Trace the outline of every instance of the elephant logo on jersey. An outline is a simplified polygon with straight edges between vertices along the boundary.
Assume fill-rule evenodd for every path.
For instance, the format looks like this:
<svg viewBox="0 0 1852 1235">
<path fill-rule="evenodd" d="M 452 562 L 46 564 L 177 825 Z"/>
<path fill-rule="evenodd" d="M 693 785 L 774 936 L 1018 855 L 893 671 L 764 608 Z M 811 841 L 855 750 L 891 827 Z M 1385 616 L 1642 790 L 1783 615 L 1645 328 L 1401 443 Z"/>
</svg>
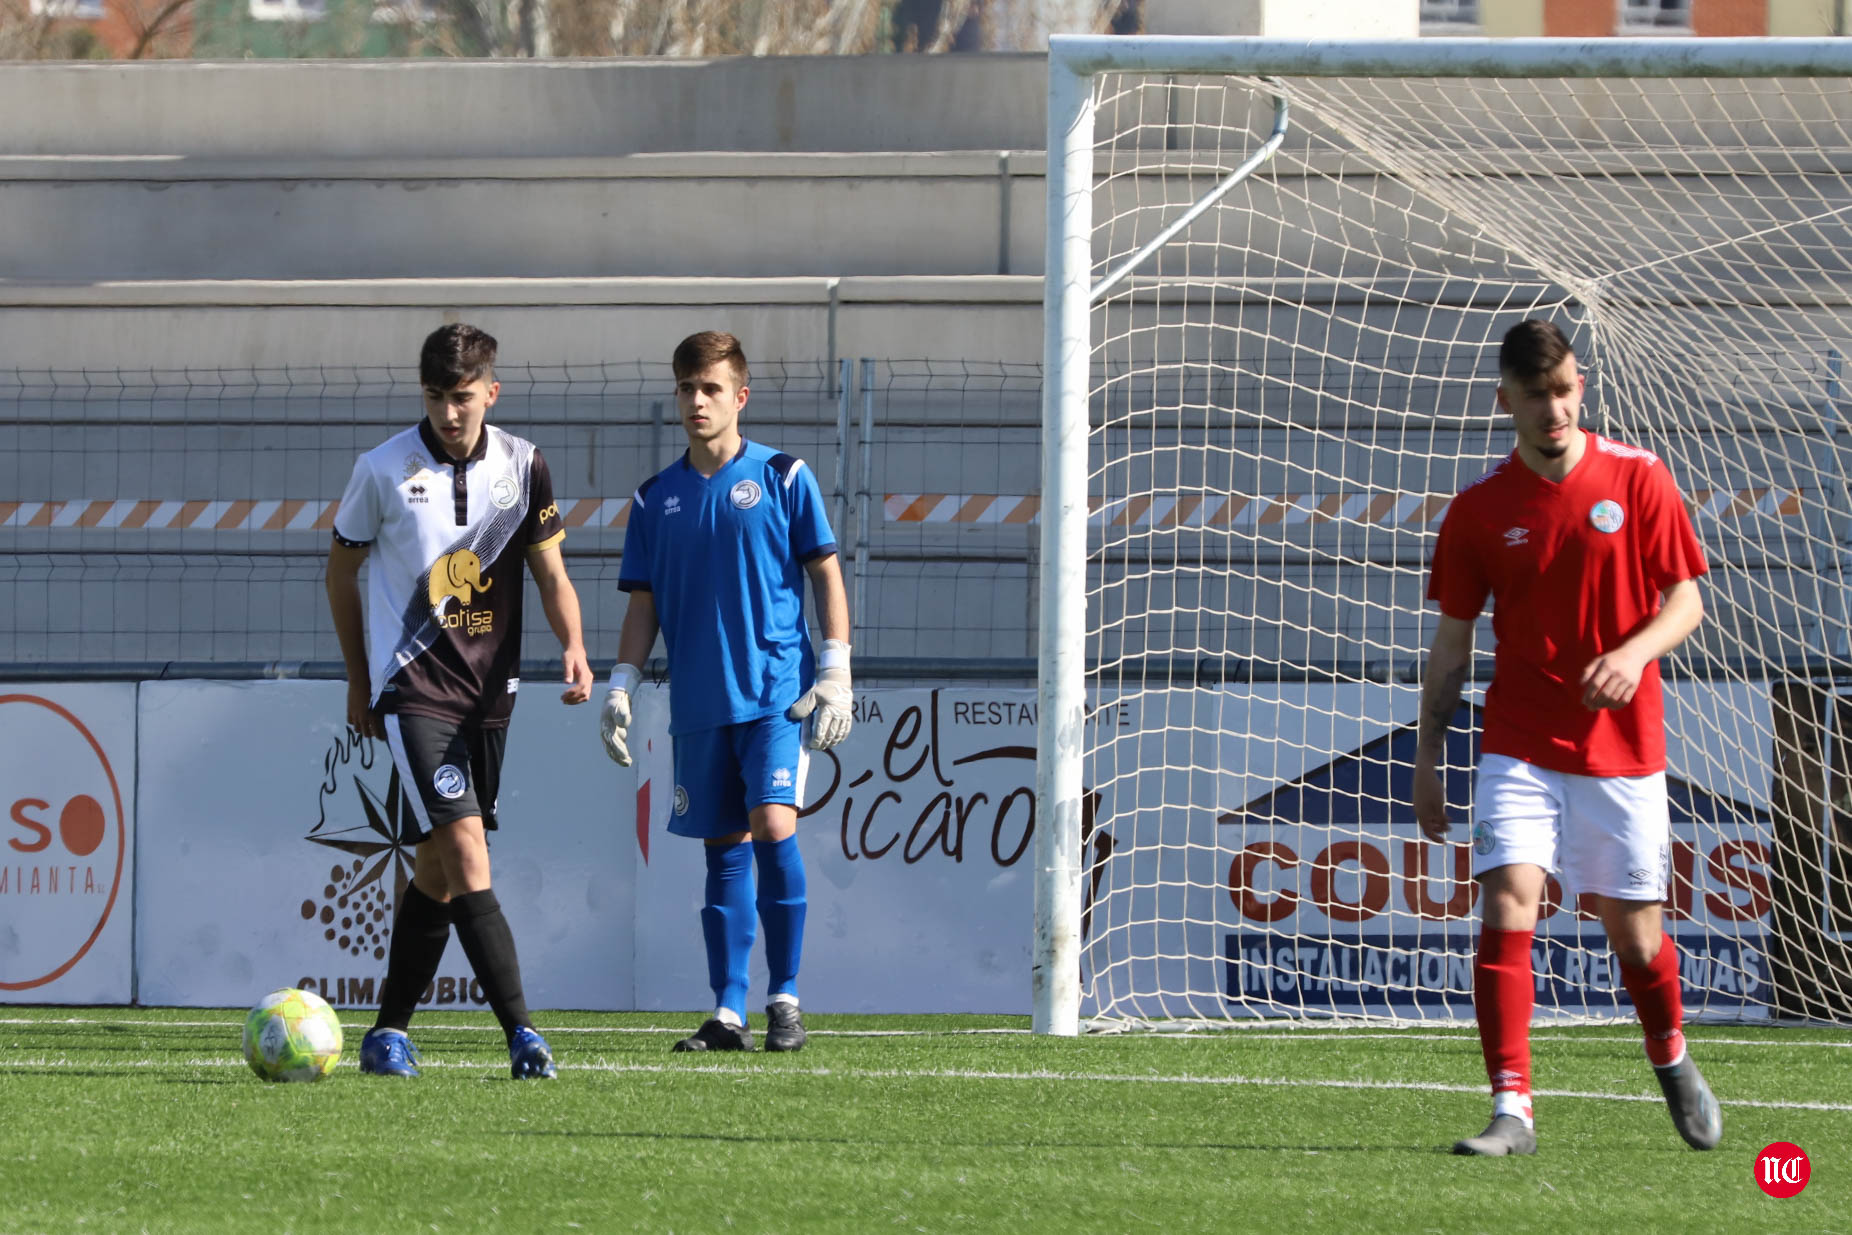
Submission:
<svg viewBox="0 0 1852 1235">
<path fill-rule="evenodd" d="M 428 596 L 434 614 L 442 616 L 446 600 L 455 599 L 462 606 L 469 606 L 474 592 L 486 590 L 493 581 L 482 577 L 482 562 L 472 550 L 460 549 L 440 557 L 431 568 L 428 584 Z"/>
<path fill-rule="evenodd" d="M 743 510 L 753 508 L 762 498 L 762 488 L 753 480 L 742 480 L 734 485 L 730 491 L 730 499 L 736 507 Z"/>
<path fill-rule="evenodd" d="M 490 489 L 490 500 L 497 509 L 508 509 L 514 506 L 519 498 L 519 490 L 514 480 L 507 476 L 501 476 L 493 482 Z"/>
<path fill-rule="evenodd" d="M 1589 516 L 1591 524 L 1599 531 L 1609 534 L 1617 532 L 1625 522 L 1624 510 L 1619 504 L 1611 500 L 1602 500 L 1593 507 Z"/>
<path fill-rule="evenodd" d="M 428 464 L 421 454 L 414 452 L 406 457 L 403 467 L 403 479 L 410 480 L 417 477 L 428 469 Z"/>
<path fill-rule="evenodd" d="M 689 808 L 689 796 L 685 788 L 678 783 L 674 788 L 673 803 L 674 812 L 678 817 L 686 814 Z"/>
</svg>

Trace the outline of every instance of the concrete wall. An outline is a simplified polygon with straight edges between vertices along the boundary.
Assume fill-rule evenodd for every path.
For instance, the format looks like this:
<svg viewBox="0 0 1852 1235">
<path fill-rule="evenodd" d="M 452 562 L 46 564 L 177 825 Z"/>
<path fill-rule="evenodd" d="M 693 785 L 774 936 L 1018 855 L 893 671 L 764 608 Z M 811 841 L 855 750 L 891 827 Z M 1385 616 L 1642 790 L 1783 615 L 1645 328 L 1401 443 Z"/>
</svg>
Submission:
<svg viewBox="0 0 1852 1235">
<path fill-rule="evenodd" d="M 0 160 L 0 270 L 24 280 L 350 279 L 494 277 L 957 275 L 1041 272 L 1043 156 L 1038 152 L 949 152 L 797 154 L 723 153 L 561 157 L 499 154 L 452 158 L 22 156 Z"/>
<path fill-rule="evenodd" d="M 1039 56 L 979 55 L 588 62 L 14 64 L 0 67 L 0 369 L 239 368 L 399 364 L 446 311 L 496 323 L 517 355 L 548 361 L 656 357 L 691 329 L 718 323 L 736 327 L 760 355 L 827 362 L 839 355 L 942 355 L 1030 360 L 1039 354 L 1044 70 Z"/>
<path fill-rule="evenodd" d="M 445 320 L 470 320 L 495 333 L 513 362 L 544 364 L 650 360 L 666 357 L 676 342 L 697 329 L 728 329 L 743 337 L 757 357 L 828 363 L 839 357 L 950 357 L 964 360 L 1031 362 L 1040 352 L 1042 284 L 1040 278 L 991 276 L 958 278 L 628 279 L 520 279 L 117 282 L 47 285 L 0 282 L 0 370 L 84 372 L 283 369 L 313 370 L 319 366 L 403 366 L 415 360 L 419 341 Z"/>
<path fill-rule="evenodd" d="M 848 152 L 1042 149 L 1045 143 L 1045 75 L 1040 55 L 988 54 L 965 56 L 799 57 L 605 61 L 372 61 L 98 64 L 6 64 L 0 69 L 0 156 L 164 156 L 249 159 L 557 157 L 700 151 Z"/>
</svg>

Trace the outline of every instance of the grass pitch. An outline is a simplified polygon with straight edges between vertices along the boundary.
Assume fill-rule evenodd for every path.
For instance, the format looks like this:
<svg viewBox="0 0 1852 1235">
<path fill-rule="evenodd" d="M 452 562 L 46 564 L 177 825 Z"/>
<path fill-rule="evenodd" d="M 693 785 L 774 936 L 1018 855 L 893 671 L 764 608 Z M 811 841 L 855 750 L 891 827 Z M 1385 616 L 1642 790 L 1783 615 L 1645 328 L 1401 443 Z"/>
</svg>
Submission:
<svg viewBox="0 0 1852 1235">
<path fill-rule="evenodd" d="M 416 1082 L 359 1076 L 353 1060 L 366 1019 L 346 1013 L 347 1057 L 325 1083 L 269 1086 L 250 1074 L 239 1054 L 242 1011 L 0 1008 L 0 1232 L 620 1232 L 1297 1232 L 1852 1231 L 1852 1043 L 1843 1031 L 1693 1028 L 1693 1051 L 1725 1106 L 1725 1140 L 1716 1152 L 1694 1153 L 1676 1137 L 1631 1028 L 1537 1029 L 1534 1041 L 1540 1155 L 1519 1161 L 1454 1158 L 1446 1149 L 1490 1117 L 1471 1030 L 1266 1028 L 1208 1034 L 1035 1038 L 1020 1018 L 809 1016 L 811 1044 L 797 1055 L 674 1056 L 668 1048 L 700 1015 L 541 1013 L 562 1072 L 557 1082 L 511 1082 L 500 1035 L 487 1015 L 429 1011 L 413 1022 L 426 1070 Z M 1757 1151 L 1774 1141 L 1795 1142 L 1812 1158 L 1812 1182 L 1794 1199 L 1767 1198 L 1751 1178 Z"/>
</svg>

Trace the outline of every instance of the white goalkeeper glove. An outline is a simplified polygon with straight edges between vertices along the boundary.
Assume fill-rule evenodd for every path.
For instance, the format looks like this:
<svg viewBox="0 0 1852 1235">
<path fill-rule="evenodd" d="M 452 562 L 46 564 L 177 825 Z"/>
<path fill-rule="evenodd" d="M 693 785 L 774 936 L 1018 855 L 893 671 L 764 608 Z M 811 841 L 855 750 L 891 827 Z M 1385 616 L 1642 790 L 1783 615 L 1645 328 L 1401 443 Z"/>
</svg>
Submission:
<svg viewBox="0 0 1852 1235">
<path fill-rule="evenodd" d="M 839 640 L 826 640 L 819 660 L 815 684 L 787 712 L 789 718 L 800 721 L 813 716 L 808 747 L 820 751 L 834 747 L 849 734 L 852 724 L 852 693 L 849 645 Z"/>
<path fill-rule="evenodd" d="M 633 720 L 631 698 L 641 679 L 641 671 L 633 666 L 621 663 L 615 666 L 610 676 L 610 686 L 600 713 L 601 737 L 608 756 L 620 766 L 630 767 L 632 759 L 627 743 L 628 739 L 627 731 Z"/>
</svg>

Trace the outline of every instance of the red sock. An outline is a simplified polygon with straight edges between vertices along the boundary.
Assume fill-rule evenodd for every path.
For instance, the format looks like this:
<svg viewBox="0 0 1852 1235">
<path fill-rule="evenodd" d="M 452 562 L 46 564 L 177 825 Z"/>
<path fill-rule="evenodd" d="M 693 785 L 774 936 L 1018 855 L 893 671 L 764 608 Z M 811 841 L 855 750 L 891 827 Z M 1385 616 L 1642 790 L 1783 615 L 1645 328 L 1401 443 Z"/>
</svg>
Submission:
<svg viewBox="0 0 1852 1235">
<path fill-rule="evenodd" d="M 1531 951 L 1534 931 L 1514 931 L 1482 929 L 1474 970 L 1474 1004 L 1487 1072 L 1493 1093 L 1510 1092 L 1528 1095 L 1531 1089 L 1531 1056 L 1528 1035 L 1534 1000 L 1534 982 Z"/>
<path fill-rule="evenodd" d="M 1645 1047 L 1649 1060 L 1657 1067 L 1676 1062 L 1684 1050 L 1684 1039 L 1681 1029 L 1682 1005 L 1676 944 L 1663 932 L 1661 945 L 1653 960 L 1644 966 L 1620 965 L 1622 981 L 1631 998 L 1645 1033 Z"/>
</svg>

